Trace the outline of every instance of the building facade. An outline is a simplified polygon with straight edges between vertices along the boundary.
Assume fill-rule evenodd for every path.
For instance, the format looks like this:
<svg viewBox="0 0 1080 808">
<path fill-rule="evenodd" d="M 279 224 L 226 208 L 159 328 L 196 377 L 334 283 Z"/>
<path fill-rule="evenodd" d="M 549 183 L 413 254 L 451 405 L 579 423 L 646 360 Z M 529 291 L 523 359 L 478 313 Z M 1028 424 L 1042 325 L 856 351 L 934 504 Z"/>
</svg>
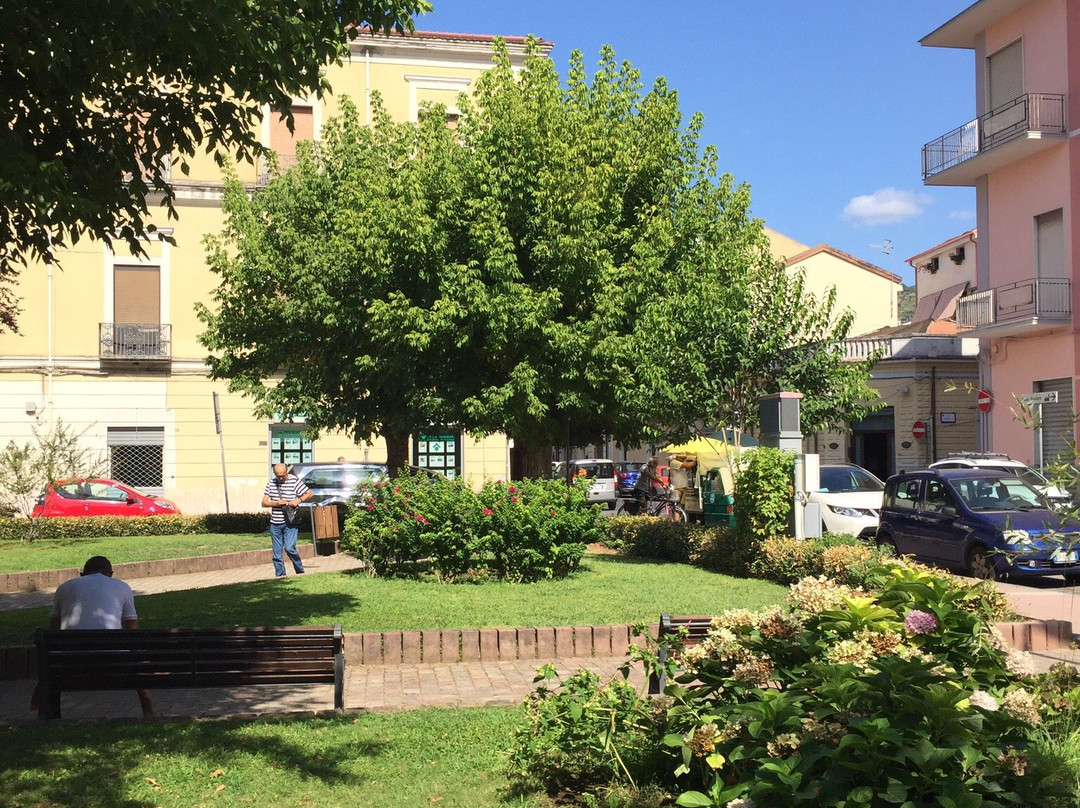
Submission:
<svg viewBox="0 0 1080 808">
<path fill-rule="evenodd" d="M 384 461 L 382 442 L 356 444 L 345 435 L 324 435 L 314 442 L 303 436 L 304 424 L 254 418 L 250 399 L 228 393 L 226 384 L 208 379 L 195 304 L 208 301 L 217 281 L 206 265 L 203 237 L 221 230 L 223 173 L 209 155 L 192 158 L 190 174 L 172 176 L 178 219 L 158 222 L 159 234 L 171 236 L 173 245 L 155 235 L 145 241 L 146 256 L 134 256 L 123 246 L 85 240 L 57 254 L 52 264 L 26 267 L 16 290 L 22 305 L 19 334 L 0 334 L 0 439 L 22 443 L 61 422 L 84 434 L 83 444 L 102 452 L 108 474 L 149 492 L 167 496 L 189 513 L 256 510 L 272 463 L 338 459 Z M 492 63 L 492 37 L 419 32 L 407 35 L 362 35 L 352 45 L 348 61 L 327 71 L 334 93 L 322 99 L 296 99 L 292 133 L 271 109 L 264 110 L 261 140 L 277 151 L 283 167 L 295 156 L 297 140 L 319 138 L 323 124 L 338 113 L 342 96 L 348 96 L 369 116 L 371 93 L 378 91 L 388 112 L 397 120 L 417 120 L 424 102 L 444 104 L 453 118 L 459 98 Z M 509 457 L 505 436 L 474 440 L 453 427 L 430 429 L 413 436 L 413 461 L 470 480 L 507 477 Z M 267 165 L 239 164 L 239 177 L 255 192 L 267 179 Z M 507 46 L 516 65 L 523 63 L 525 39 L 507 38 Z"/>
<path fill-rule="evenodd" d="M 993 405 L 980 424 L 980 448 L 1006 453 L 1036 467 L 1051 460 L 1075 440 L 1076 381 L 1078 376 L 1078 330 L 1073 314 L 1077 309 L 1077 257 L 1080 253 L 1080 19 L 1080 5 L 1070 0 L 979 0 L 921 40 L 924 46 L 969 49 L 975 54 L 976 118 L 926 144 L 923 149 L 924 184 L 975 187 L 977 204 L 977 284 L 957 302 L 957 322 L 967 336 L 980 339 L 980 387 L 992 394 Z M 1014 416 L 1022 401 L 1045 400 L 1032 406 L 1043 427 L 1028 429 Z"/>
</svg>

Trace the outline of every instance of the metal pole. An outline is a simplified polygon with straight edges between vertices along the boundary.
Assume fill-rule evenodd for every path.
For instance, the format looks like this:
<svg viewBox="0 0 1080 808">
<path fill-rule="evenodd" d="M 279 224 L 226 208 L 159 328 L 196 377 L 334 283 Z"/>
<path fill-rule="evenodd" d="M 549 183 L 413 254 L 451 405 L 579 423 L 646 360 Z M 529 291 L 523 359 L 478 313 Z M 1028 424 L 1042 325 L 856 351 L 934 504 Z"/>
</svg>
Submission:
<svg viewBox="0 0 1080 808">
<path fill-rule="evenodd" d="M 212 392 L 215 428 L 219 441 L 225 508 L 225 514 L 230 513 L 225 458 L 225 453 L 221 423 L 219 401 L 217 391 Z"/>
</svg>

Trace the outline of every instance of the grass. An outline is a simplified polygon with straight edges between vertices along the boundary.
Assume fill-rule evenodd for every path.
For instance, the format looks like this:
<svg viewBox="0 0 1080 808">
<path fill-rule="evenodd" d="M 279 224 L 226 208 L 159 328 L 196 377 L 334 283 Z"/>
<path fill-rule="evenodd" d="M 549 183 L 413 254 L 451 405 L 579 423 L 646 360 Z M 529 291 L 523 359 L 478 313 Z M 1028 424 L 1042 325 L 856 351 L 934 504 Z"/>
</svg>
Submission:
<svg viewBox="0 0 1080 808">
<path fill-rule="evenodd" d="M 239 625 L 308 625 L 342 623 L 345 632 L 464 628 L 655 623 L 662 612 L 716 614 L 731 608 L 757 609 L 783 600 L 787 589 L 764 581 L 731 578 L 684 565 L 608 556 L 586 555 L 582 568 L 566 580 L 521 584 L 490 583 L 448 585 L 415 581 L 372 578 L 360 571 L 291 577 L 196 590 L 141 596 L 136 601 L 141 625 L 148 627 Z M 34 629 L 48 623 L 48 609 L 0 612 L 0 645 L 30 644 Z"/>
<path fill-rule="evenodd" d="M 96 555 L 107 556 L 113 564 L 124 562 L 196 557 L 223 553 L 270 548 L 269 533 L 251 534 L 214 534 L 58 539 L 42 539 L 31 542 L 7 541 L 0 544 L 0 573 L 76 568 L 81 568 L 87 559 Z"/>
<path fill-rule="evenodd" d="M 551 804 L 543 795 L 509 796 L 503 751 L 520 715 L 516 708 L 432 709 L 387 714 L 371 713 L 308 719 L 208 720 L 185 722 L 69 722 L 0 726 L 0 805 L 15 808 L 130 808 L 134 806 L 241 808 L 272 806 L 400 808 L 519 806 L 523 808 L 545 808 Z"/>
</svg>

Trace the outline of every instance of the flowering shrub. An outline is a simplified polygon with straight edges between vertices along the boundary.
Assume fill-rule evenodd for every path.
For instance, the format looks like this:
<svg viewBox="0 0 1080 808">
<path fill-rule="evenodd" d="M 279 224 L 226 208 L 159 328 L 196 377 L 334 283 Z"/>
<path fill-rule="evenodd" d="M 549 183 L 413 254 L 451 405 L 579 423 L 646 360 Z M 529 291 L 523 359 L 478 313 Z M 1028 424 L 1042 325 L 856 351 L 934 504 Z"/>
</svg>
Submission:
<svg viewBox="0 0 1080 808">
<path fill-rule="evenodd" d="M 1005 653 L 1000 637 L 966 605 L 971 591 L 925 571 L 898 563 L 881 568 L 872 591 L 821 577 L 804 579 L 791 587 L 788 605 L 759 613 L 730 612 L 716 618 L 707 640 L 681 653 L 682 673 L 667 691 L 674 700 L 665 743 L 677 753 L 674 767 L 680 806 L 726 806 L 738 798 L 759 806 L 1046 805 L 1061 792 L 1035 770 L 1027 754 L 1032 727 L 1040 722 L 1038 697 L 1024 685 L 1029 672 L 1022 655 Z"/>
<path fill-rule="evenodd" d="M 599 540 L 602 531 L 598 510 L 587 504 L 584 485 L 567 486 L 561 481 L 527 481 L 519 483 L 487 483 L 479 494 L 461 480 L 434 479 L 405 472 L 391 481 L 379 483 L 354 501 L 342 540 L 342 548 L 364 561 L 373 575 L 431 575 L 442 581 L 491 576 L 506 580 L 525 581 L 564 576 L 577 567 L 588 543 Z"/>
<path fill-rule="evenodd" d="M 1027 654 L 1007 650 L 999 633 L 989 623 L 979 590 L 953 578 L 899 560 L 868 567 L 859 584 L 816 575 L 793 583 L 786 603 L 763 611 L 732 610 L 717 617 L 707 638 L 660 664 L 655 645 L 633 651 L 649 672 L 664 664 L 669 678 L 665 694 L 653 701 L 620 693 L 618 719 L 582 707 L 600 697 L 579 681 L 565 692 L 544 695 L 539 710 L 533 700 L 513 758 L 518 772 L 532 771 L 544 785 L 559 784 L 559 766 L 590 777 L 607 777 L 637 786 L 647 783 L 664 787 L 678 806 L 756 807 L 821 806 L 883 808 L 1069 805 L 1051 745 L 1039 745 L 1050 715 L 1079 714 L 1080 676 L 1059 671 L 1051 683 L 1034 678 Z M 668 768 L 659 772 L 646 746 L 653 742 L 668 753 Z M 592 740 L 569 743 L 567 759 L 539 749 L 577 738 Z M 638 760 L 641 767 L 616 765 L 624 759 Z"/>
</svg>

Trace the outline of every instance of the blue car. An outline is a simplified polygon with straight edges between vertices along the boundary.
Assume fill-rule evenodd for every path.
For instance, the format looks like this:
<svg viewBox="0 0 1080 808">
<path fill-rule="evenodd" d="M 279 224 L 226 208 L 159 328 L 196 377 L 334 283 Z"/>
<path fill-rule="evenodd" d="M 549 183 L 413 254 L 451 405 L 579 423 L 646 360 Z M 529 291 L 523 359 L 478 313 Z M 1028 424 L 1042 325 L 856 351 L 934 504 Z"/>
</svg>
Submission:
<svg viewBox="0 0 1080 808">
<path fill-rule="evenodd" d="M 632 497 L 642 463 L 641 461 L 615 461 L 617 491 L 619 497 Z"/>
<path fill-rule="evenodd" d="M 918 560 L 958 570 L 977 578 L 992 579 L 1062 575 L 1070 582 L 1080 581 L 1080 523 L 1064 520 L 1039 491 L 1014 474 L 972 469 L 929 469 L 893 475 L 886 483 L 876 540 L 879 545 L 891 546 L 900 554 L 913 556 Z"/>
</svg>

